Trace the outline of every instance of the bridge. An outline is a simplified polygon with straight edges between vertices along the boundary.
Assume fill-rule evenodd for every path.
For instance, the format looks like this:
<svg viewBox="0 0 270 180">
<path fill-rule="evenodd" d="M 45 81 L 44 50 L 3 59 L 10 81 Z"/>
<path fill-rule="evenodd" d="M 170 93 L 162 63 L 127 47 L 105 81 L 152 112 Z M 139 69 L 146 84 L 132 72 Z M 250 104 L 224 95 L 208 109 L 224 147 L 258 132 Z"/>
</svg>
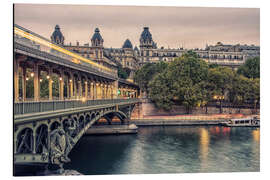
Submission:
<svg viewBox="0 0 270 180">
<path fill-rule="evenodd" d="M 66 49 L 35 33 L 15 24 L 14 29 L 14 100 L 14 162 L 15 165 L 24 164 L 52 164 L 61 165 L 69 161 L 68 154 L 83 135 L 89 128 L 101 120 L 105 120 L 109 124 L 113 124 L 113 118 L 119 119 L 121 124 L 128 124 L 133 108 L 141 101 L 138 99 L 139 93 L 139 88 L 136 84 L 117 77 L 117 71 L 94 62 Z"/>
</svg>

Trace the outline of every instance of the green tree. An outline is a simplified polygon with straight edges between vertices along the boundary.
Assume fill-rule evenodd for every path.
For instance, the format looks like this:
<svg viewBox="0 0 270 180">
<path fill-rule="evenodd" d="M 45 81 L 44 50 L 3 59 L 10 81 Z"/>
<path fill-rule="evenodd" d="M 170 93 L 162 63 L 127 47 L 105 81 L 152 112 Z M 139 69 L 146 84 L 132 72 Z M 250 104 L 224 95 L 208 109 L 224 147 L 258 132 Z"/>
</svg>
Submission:
<svg viewBox="0 0 270 180">
<path fill-rule="evenodd" d="M 200 59 L 192 52 L 188 52 L 179 58 L 176 59 L 168 65 L 168 67 L 160 74 L 156 75 L 149 85 L 149 92 L 151 100 L 153 100 L 159 108 L 162 108 L 166 110 L 170 109 L 173 104 L 186 106 L 187 113 L 190 113 L 191 108 L 196 106 L 200 106 L 204 104 L 206 99 L 206 92 L 203 88 L 202 83 L 207 80 L 208 70 L 208 65 L 204 61 Z"/>
<path fill-rule="evenodd" d="M 129 75 L 128 74 L 122 67 L 123 66 L 117 66 L 118 70 L 118 77 L 123 79 L 127 79 Z"/>
<path fill-rule="evenodd" d="M 248 97 L 250 92 L 251 80 L 241 75 L 237 75 L 233 77 L 232 86 L 228 94 L 230 102 L 234 105 L 240 105 L 246 103 L 247 103 Z M 238 109 L 239 113 L 240 113 L 240 108 Z"/>
<path fill-rule="evenodd" d="M 147 92 L 148 95 L 149 91 L 148 87 L 149 83 L 153 78 L 156 74 L 161 73 L 167 67 L 167 63 L 166 63 L 162 61 L 158 63 L 148 63 L 143 66 L 138 70 L 135 73 L 134 79 L 136 83 L 140 86 L 140 88 L 143 92 Z"/>
<path fill-rule="evenodd" d="M 238 68 L 237 73 L 242 75 L 248 78 L 260 78 L 260 57 L 255 57 L 253 58 L 247 59 L 245 63 L 246 64 L 244 64 Z"/>
<path fill-rule="evenodd" d="M 210 87 L 212 87 L 212 93 L 213 93 L 215 98 L 220 102 L 220 113 L 222 113 L 222 102 L 224 101 L 226 93 L 227 93 L 231 90 L 232 86 L 233 79 L 235 75 L 235 73 L 231 68 L 225 67 L 219 67 L 215 68 L 209 69 L 208 78 L 208 82 Z"/>
<path fill-rule="evenodd" d="M 150 89 L 149 94 L 150 99 L 153 101 L 156 106 L 156 107 L 161 108 L 165 110 L 169 110 L 174 103 L 173 102 L 173 97 L 172 88 L 171 90 L 172 83 L 170 79 L 168 77 L 166 71 L 163 72 L 158 74 L 150 81 L 149 85 Z"/>
</svg>

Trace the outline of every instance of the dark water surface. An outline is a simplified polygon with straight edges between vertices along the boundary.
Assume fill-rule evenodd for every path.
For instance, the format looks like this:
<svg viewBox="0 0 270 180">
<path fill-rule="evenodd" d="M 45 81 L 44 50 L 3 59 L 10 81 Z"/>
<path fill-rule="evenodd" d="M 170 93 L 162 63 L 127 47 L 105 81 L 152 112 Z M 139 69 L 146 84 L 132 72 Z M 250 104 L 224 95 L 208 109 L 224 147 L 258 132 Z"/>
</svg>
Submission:
<svg viewBox="0 0 270 180">
<path fill-rule="evenodd" d="M 260 132 L 259 128 L 239 127 L 201 126 L 191 127 L 193 126 L 157 126 L 155 127 L 140 127 L 138 134 L 126 135 L 84 136 L 77 144 L 70 154 L 71 162 L 65 165 L 65 169 L 72 169 L 84 174 L 90 175 L 105 174 L 145 174 L 168 173 L 185 173 L 208 172 L 236 172 L 259 171 L 260 167 Z"/>
</svg>

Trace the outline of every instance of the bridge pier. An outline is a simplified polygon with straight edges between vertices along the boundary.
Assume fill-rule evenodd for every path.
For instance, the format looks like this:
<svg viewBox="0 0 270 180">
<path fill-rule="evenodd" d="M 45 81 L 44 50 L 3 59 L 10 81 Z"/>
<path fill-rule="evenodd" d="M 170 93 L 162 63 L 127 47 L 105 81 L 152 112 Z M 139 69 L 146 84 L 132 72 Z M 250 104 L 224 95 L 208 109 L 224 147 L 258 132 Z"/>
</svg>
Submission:
<svg viewBox="0 0 270 180">
<path fill-rule="evenodd" d="M 52 75 L 52 68 L 49 67 L 48 72 L 48 79 L 49 93 L 49 100 L 52 100 L 53 99 L 52 92 L 52 82 L 53 84 Z"/>
<path fill-rule="evenodd" d="M 40 79 L 39 81 L 40 77 L 39 66 L 35 61 L 33 70 L 34 72 L 34 101 L 39 101 L 40 97 L 39 93 L 40 89 Z"/>
</svg>

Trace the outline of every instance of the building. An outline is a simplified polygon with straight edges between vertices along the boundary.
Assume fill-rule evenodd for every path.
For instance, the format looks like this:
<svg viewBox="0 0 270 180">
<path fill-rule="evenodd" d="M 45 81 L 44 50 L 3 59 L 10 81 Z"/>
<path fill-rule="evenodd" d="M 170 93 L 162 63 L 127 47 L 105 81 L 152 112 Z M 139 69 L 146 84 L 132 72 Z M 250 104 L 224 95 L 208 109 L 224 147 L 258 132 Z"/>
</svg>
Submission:
<svg viewBox="0 0 270 180">
<path fill-rule="evenodd" d="M 189 50 L 192 50 L 198 54 L 198 57 L 204 60 L 208 63 L 212 63 L 231 67 L 236 68 L 241 65 L 249 58 L 253 57 L 260 56 L 260 47 L 253 45 L 239 45 L 241 44 L 233 45 L 225 45 L 219 42 L 215 45 L 210 46 L 206 45 L 205 49 L 183 49 L 185 48 L 171 49 L 172 48 L 165 49 L 164 47 L 158 48 L 156 43 L 153 40 L 152 34 L 150 32 L 148 27 L 144 27 L 143 31 L 140 38 L 140 49 L 139 54 L 140 64 L 151 63 L 162 61 L 168 62 L 173 60 L 177 57 L 180 57 L 181 55 Z"/>
<path fill-rule="evenodd" d="M 152 35 L 150 32 L 149 27 L 144 27 L 139 40 L 139 50 L 136 46 L 134 47 L 129 39 L 126 39 L 121 48 L 107 48 L 102 45 L 104 41 L 102 37 L 98 28 L 96 28 L 90 40 L 91 44 L 91 47 L 88 43 L 80 46 L 79 42 L 76 42 L 76 45 L 68 44 L 64 44 L 64 37 L 60 30 L 59 25 L 56 25 L 51 37 L 51 41 L 64 47 L 69 50 L 73 51 L 86 58 L 88 58 L 98 63 L 117 71 L 118 67 L 121 66 L 124 68 L 129 69 L 130 73 L 128 79 L 133 79 L 135 71 L 139 68 L 138 67 L 146 63 L 154 63 L 162 61 L 168 62 L 173 61 L 176 57 L 180 57 L 189 50 L 192 50 L 198 54 L 198 57 L 204 60 L 208 63 L 217 64 L 234 68 L 236 68 L 241 65 L 249 58 L 253 57 L 260 56 L 260 47 L 253 45 L 227 45 L 219 42 L 215 45 L 206 45 L 205 49 L 189 49 L 179 48 L 175 49 L 167 48 L 162 47 L 158 48 L 157 43 L 153 39 Z"/>
</svg>

